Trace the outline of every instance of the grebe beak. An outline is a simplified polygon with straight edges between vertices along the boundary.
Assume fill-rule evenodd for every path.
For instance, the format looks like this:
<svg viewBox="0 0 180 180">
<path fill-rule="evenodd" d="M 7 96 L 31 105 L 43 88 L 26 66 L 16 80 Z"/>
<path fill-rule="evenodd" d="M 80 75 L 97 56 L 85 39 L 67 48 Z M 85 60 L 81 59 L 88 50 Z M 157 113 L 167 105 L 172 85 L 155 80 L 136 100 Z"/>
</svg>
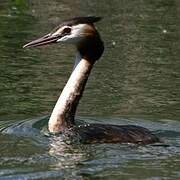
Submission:
<svg viewBox="0 0 180 180">
<path fill-rule="evenodd" d="M 56 43 L 59 38 L 61 38 L 61 35 L 56 35 L 48 34 L 42 37 L 32 41 L 24 45 L 23 48 L 32 47 L 42 46 L 47 44 Z"/>
</svg>

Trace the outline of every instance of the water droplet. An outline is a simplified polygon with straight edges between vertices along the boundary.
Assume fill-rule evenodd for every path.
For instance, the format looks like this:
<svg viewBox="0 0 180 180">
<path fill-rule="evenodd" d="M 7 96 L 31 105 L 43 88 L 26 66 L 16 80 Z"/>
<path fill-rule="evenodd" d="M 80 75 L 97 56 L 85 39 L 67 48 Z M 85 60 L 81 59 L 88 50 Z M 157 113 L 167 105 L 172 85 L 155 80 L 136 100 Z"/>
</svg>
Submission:
<svg viewBox="0 0 180 180">
<path fill-rule="evenodd" d="M 168 32 L 167 31 L 166 29 L 163 29 L 163 32 L 164 34 Z"/>
</svg>

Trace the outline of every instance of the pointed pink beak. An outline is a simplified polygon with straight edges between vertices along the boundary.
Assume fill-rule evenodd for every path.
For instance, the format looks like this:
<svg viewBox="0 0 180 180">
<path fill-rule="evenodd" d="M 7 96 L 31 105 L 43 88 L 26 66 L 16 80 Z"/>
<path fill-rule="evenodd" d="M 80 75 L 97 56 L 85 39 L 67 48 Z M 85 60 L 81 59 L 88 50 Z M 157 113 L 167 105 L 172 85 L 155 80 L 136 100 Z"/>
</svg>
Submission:
<svg viewBox="0 0 180 180">
<path fill-rule="evenodd" d="M 52 34 L 47 34 L 49 35 L 46 35 L 42 37 L 32 41 L 24 45 L 23 48 L 29 47 L 33 47 L 42 46 L 47 44 L 56 43 L 57 41 L 61 36 L 60 35 L 54 36 L 50 35 Z"/>
</svg>

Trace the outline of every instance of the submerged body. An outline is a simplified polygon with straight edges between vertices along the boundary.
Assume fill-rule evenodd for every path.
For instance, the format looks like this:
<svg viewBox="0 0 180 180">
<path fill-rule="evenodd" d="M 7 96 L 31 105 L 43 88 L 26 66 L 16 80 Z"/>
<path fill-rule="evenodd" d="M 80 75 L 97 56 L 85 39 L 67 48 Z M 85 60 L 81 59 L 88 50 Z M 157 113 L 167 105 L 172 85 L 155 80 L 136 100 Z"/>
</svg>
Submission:
<svg viewBox="0 0 180 180">
<path fill-rule="evenodd" d="M 74 119 L 76 111 L 77 106 L 82 95 L 87 81 L 94 64 L 101 56 L 104 50 L 104 46 L 99 34 L 93 24 L 101 19 L 97 17 L 78 17 L 66 21 L 53 31 L 47 35 L 41 38 L 31 42 L 25 45 L 24 47 L 32 47 L 46 45 L 46 44 L 63 42 L 70 43 L 75 45 L 77 49 L 77 53 L 74 66 L 73 71 L 57 102 L 54 108 L 49 121 L 49 131 L 55 133 L 64 132 L 68 130 L 79 136 L 81 142 L 86 143 L 126 143 L 147 144 L 159 142 L 159 139 L 148 130 L 142 127 L 138 126 L 129 125 L 119 126 L 113 125 L 95 124 L 76 126 Z"/>
<path fill-rule="evenodd" d="M 87 124 L 89 125 L 84 125 L 76 127 L 73 128 L 74 133 L 78 134 L 78 135 L 80 142 L 87 144 L 100 143 L 125 143 L 144 144 L 142 145 L 149 144 L 159 142 L 159 139 L 147 129 L 139 126 L 131 125 L 121 125 L 101 124 Z"/>
</svg>

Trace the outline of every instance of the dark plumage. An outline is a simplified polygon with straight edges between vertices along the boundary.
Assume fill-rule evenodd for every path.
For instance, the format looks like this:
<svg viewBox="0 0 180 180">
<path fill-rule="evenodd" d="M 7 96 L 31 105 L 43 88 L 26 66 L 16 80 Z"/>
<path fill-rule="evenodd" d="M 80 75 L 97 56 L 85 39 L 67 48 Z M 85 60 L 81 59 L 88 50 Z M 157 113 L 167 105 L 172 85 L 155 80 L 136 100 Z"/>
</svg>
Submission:
<svg viewBox="0 0 180 180">
<path fill-rule="evenodd" d="M 103 18 L 99 17 L 93 16 L 88 16 L 86 17 L 76 17 L 69 19 L 66 20 L 60 25 L 61 27 L 66 25 L 67 26 L 71 26 L 79 24 L 92 24 L 101 20 Z"/>
<path fill-rule="evenodd" d="M 81 24 L 89 24 L 94 25 L 92 24 L 99 21 L 103 18 L 95 16 L 94 16 L 89 16 L 85 17 L 76 17 L 65 20 L 58 26 L 53 29 L 50 34 L 52 34 L 62 27 L 65 26 L 71 26 Z"/>
<path fill-rule="evenodd" d="M 157 142 L 159 142 L 159 139 L 152 133 L 147 129 L 139 126 L 131 125 L 120 125 L 102 124 L 90 124 L 86 125 L 83 125 L 75 128 L 74 130 L 78 135 L 80 142 L 85 143 L 111 143 L 125 143 L 146 144 L 151 144 Z"/>
</svg>

